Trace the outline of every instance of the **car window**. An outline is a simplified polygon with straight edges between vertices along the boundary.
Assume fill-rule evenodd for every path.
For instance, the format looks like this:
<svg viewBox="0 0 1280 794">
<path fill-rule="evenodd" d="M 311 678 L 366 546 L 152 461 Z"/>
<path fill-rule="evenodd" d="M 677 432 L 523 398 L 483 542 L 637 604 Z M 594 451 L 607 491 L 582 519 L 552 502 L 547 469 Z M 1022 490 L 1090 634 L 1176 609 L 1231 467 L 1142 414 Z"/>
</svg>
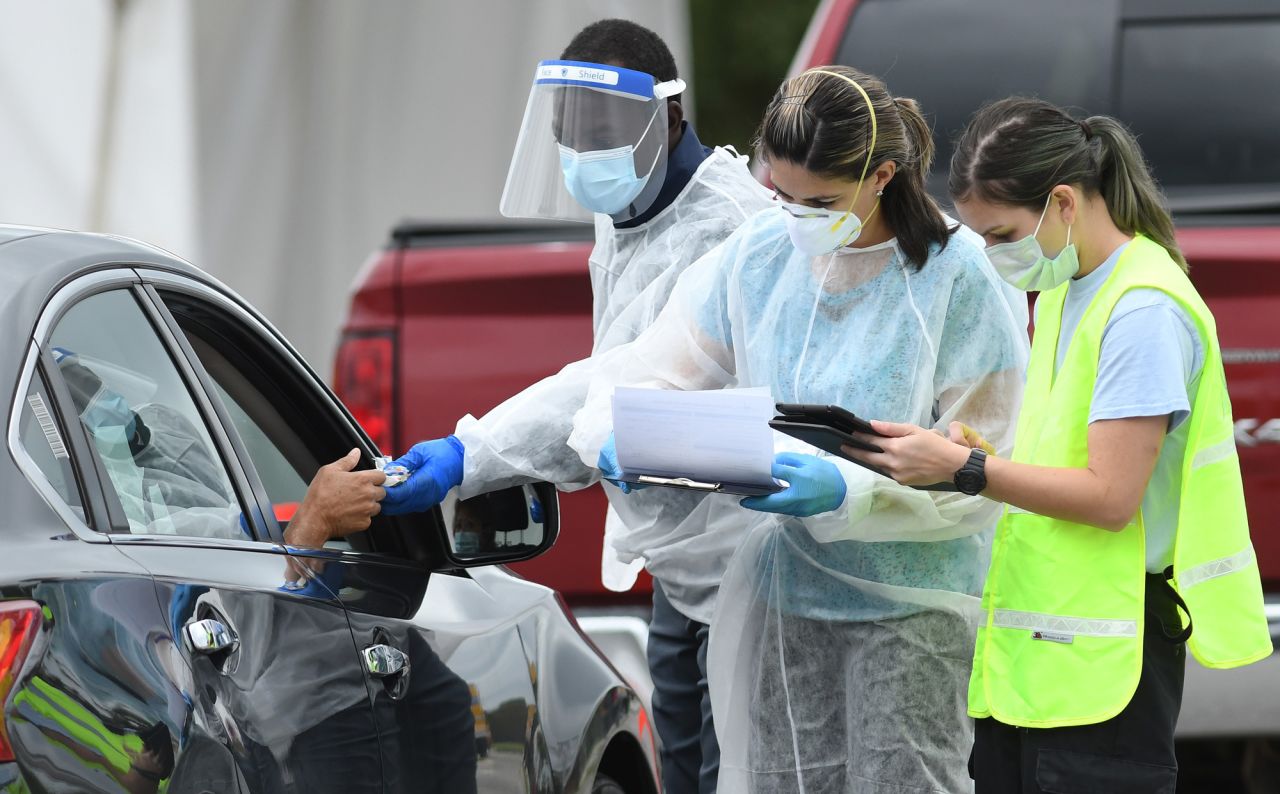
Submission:
<svg viewBox="0 0 1280 794">
<path fill-rule="evenodd" d="M 48 344 L 97 455 L 127 519 L 131 533 L 244 539 L 251 536 L 229 475 L 177 367 L 131 291 L 117 290 L 96 294 L 71 307 L 55 325 Z"/>
<path fill-rule="evenodd" d="M 215 389 L 225 406 L 266 491 L 276 518 L 282 528 L 286 527 L 304 498 L 311 478 L 322 463 L 310 450 L 297 431 L 291 426 L 277 406 L 240 371 L 212 346 L 195 334 L 187 333 L 187 337 L 214 384 Z M 329 547 L 348 548 L 349 542 L 336 540 L 329 543 Z"/>
<path fill-rule="evenodd" d="M 301 369 L 278 365 L 271 354 L 261 351 L 248 352 L 254 343 L 246 328 L 200 304 L 165 294 L 165 299 L 224 404 L 267 493 L 278 522 L 285 527 L 304 498 L 310 482 L 319 467 L 344 454 L 354 445 L 354 438 L 338 437 L 342 434 L 324 423 L 314 421 L 314 397 L 308 396 L 302 379 L 312 377 Z M 372 550 L 371 534 L 362 532 L 326 543 L 327 548 Z M 376 516 L 374 529 L 386 520 Z"/>
<path fill-rule="evenodd" d="M 1233 20 L 1201 19 L 1128 24 L 1123 31 L 1118 115 L 1138 133 L 1144 151 L 1162 185 L 1175 190 L 1193 185 L 1211 187 L 1265 183 L 1280 184 L 1280 147 L 1276 143 L 1280 120 L 1277 86 L 1280 81 L 1280 18 Z"/>
<path fill-rule="evenodd" d="M 82 520 L 86 520 L 66 440 L 57 423 L 52 400 L 42 376 L 37 372 L 33 377 L 24 400 L 19 423 L 19 436 L 22 447 L 32 459 L 58 495 Z"/>
</svg>

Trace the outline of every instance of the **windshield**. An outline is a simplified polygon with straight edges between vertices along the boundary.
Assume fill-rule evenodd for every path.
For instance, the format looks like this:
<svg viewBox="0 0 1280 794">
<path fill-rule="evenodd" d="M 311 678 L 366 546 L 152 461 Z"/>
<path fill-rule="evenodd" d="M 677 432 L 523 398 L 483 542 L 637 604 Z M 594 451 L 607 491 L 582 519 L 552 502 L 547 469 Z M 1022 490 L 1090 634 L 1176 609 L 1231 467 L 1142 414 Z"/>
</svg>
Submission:
<svg viewBox="0 0 1280 794">
<path fill-rule="evenodd" d="M 1135 130 L 1160 182 L 1175 196 L 1180 188 L 1255 187 L 1268 184 L 1280 187 L 1280 19 L 1262 20 L 1200 21 L 1127 25 L 1123 34 L 1117 115 Z"/>
</svg>

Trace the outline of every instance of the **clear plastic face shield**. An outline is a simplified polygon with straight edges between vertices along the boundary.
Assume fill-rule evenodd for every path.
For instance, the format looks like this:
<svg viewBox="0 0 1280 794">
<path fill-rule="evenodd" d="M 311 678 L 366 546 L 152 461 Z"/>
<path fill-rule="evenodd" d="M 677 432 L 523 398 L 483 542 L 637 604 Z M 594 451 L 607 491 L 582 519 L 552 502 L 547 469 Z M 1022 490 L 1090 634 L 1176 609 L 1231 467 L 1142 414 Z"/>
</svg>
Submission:
<svg viewBox="0 0 1280 794">
<path fill-rule="evenodd" d="M 652 205 L 664 181 L 668 157 L 667 100 L 685 90 L 681 79 L 658 84 L 650 74 L 613 66 L 570 61 L 543 61 L 538 65 L 501 200 L 500 211 L 506 217 L 558 219 L 591 222 L 595 213 L 610 215 L 616 221 L 625 221 L 640 215 Z"/>
</svg>

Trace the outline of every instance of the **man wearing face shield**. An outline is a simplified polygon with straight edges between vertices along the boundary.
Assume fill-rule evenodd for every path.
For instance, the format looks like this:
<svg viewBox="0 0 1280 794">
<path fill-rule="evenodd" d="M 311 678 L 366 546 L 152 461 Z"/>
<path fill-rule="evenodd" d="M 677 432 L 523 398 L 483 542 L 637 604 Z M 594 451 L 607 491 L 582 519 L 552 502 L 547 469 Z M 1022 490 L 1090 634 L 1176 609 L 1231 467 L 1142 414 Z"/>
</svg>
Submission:
<svg viewBox="0 0 1280 794">
<path fill-rule="evenodd" d="M 594 222 L 597 238 L 588 264 L 593 288 L 594 357 L 574 363 L 502 404 L 480 419 L 463 417 L 453 437 L 420 443 L 398 462 L 414 471 L 412 478 L 389 492 L 383 508 L 390 514 L 427 510 L 457 485 L 463 499 L 500 488 L 544 479 L 570 491 L 595 483 L 599 475 L 567 446 L 573 414 L 583 404 L 597 355 L 636 338 L 660 312 L 681 270 L 725 239 L 746 219 L 769 203 L 769 194 L 749 173 L 747 158 L 727 148 L 705 148 L 684 116 L 680 95 L 684 88 L 668 48 L 655 33 L 628 21 L 612 19 L 591 24 L 576 36 L 558 60 L 539 63 L 499 209 L 507 216 Z M 668 792 L 714 791 L 718 758 L 705 683 L 706 626 L 667 602 L 657 584 L 649 653 L 654 682 L 654 722 L 663 743 L 663 774 Z M 610 540 L 622 530 L 619 518 L 611 510 L 606 522 L 602 577 L 607 588 L 630 590 L 643 563 L 639 555 L 620 557 Z"/>
</svg>

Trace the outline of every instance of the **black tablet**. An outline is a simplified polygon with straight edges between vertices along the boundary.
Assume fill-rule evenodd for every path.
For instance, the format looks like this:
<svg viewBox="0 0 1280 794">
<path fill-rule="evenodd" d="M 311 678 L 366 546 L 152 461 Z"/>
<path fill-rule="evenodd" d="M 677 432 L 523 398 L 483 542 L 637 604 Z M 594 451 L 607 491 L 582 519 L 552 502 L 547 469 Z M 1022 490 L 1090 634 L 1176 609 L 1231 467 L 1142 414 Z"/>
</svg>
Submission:
<svg viewBox="0 0 1280 794">
<path fill-rule="evenodd" d="M 870 423 L 844 408 L 836 405 L 778 403 L 775 408 L 780 415 L 777 419 L 784 419 L 811 424 L 826 425 L 846 433 L 856 432 L 876 436 L 881 435 L 874 430 Z"/>
<path fill-rule="evenodd" d="M 778 411 L 784 414 L 768 422 L 771 428 L 796 438 L 817 448 L 855 463 L 882 476 L 888 476 L 883 471 L 872 465 L 851 457 L 841 449 L 842 445 L 848 445 L 871 452 L 882 452 L 883 450 L 875 445 L 857 440 L 845 431 L 824 423 L 799 421 L 800 412 L 789 414 L 783 411 L 784 404 L 778 404 Z M 910 486 L 918 490 L 939 491 L 956 491 L 954 483 L 945 482 L 924 486 Z M 871 429 L 869 424 L 844 410 L 846 415 L 867 426 L 867 431 L 859 431 L 882 437 Z M 800 406 L 785 404 L 787 408 L 839 408 L 835 406 Z M 840 421 L 848 421 L 844 417 L 840 417 Z"/>
<path fill-rule="evenodd" d="M 787 416 L 773 418 L 769 423 L 770 427 L 778 431 L 799 439 L 813 446 L 838 456 L 850 459 L 841 449 L 841 445 L 847 445 L 870 452 L 884 452 L 880 447 L 858 440 L 844 430 L 825 424 L 797 420 Z"/>
</svg>

